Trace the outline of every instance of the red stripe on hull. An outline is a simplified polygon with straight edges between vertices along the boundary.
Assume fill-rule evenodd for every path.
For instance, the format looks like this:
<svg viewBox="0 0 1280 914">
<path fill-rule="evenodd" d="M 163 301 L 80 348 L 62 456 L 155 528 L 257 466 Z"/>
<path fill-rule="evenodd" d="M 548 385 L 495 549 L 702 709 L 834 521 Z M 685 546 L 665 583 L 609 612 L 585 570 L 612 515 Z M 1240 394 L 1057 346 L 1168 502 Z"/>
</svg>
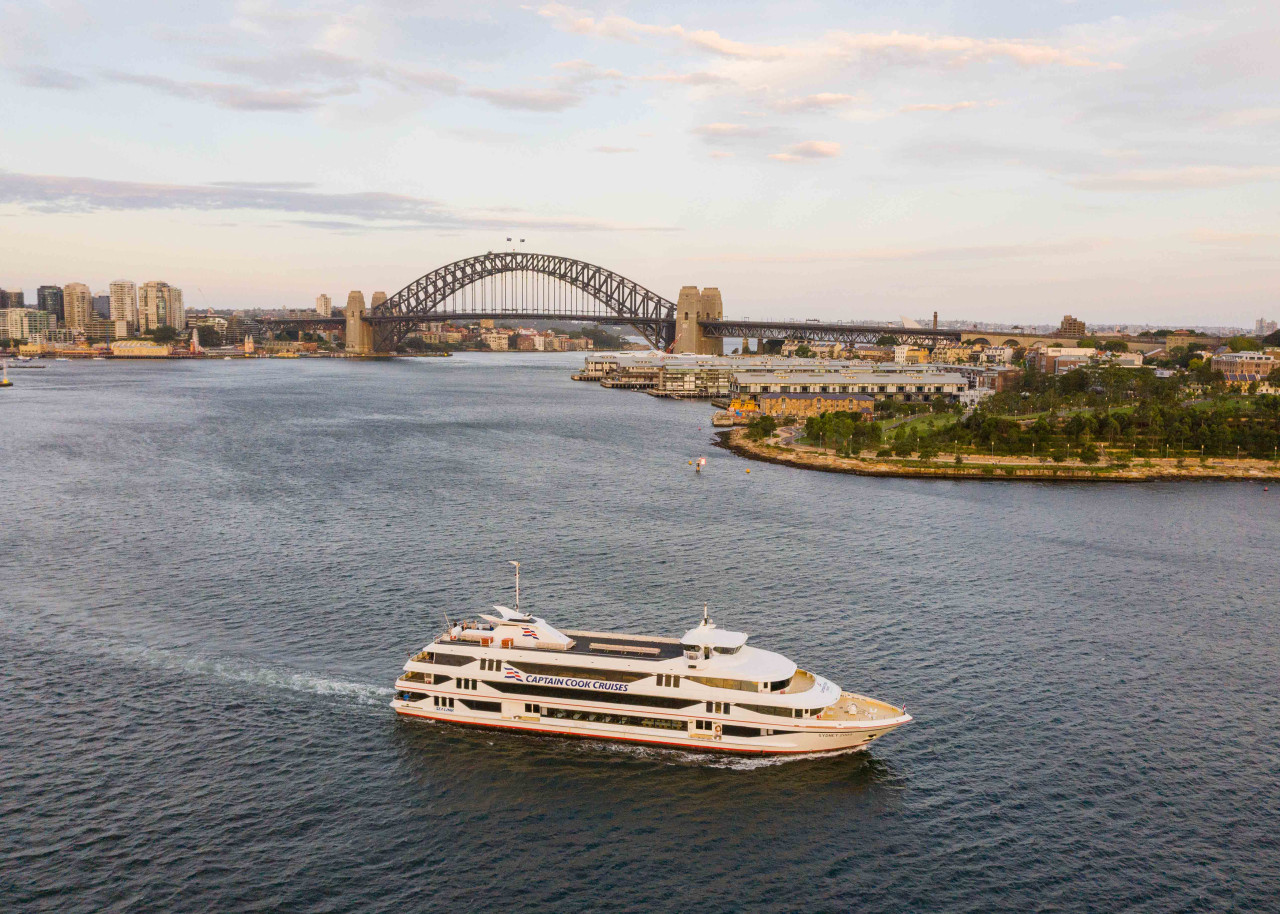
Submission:
<svg viewBox="0 0 1280 914">
<path fill-rule="evenodd" d="M 680 743 L 662 740 L 647 739 L 619 734 L 601 734 L 522 726 L 503 722 L 467 721 L 449 717 L 442 717 L 396 708 L 396 713 L 462 726 L 477 726 L 583 738 L 642 743 L 669 746 L 685 749 L 763 755 L 798 754 L 816 754 L 854 749 L 864 749 L 865 745 L 827 749 L 753 749 L 711 744 L 691 743 Z"/>
</svg>

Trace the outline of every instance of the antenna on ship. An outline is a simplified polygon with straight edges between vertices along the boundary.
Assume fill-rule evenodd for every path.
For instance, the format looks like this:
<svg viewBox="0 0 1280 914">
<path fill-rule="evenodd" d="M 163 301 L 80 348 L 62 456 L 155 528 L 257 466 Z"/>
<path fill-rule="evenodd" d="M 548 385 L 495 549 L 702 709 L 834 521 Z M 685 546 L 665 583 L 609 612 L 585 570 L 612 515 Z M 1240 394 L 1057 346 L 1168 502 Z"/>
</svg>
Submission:
<svg viewBox="0 0 1280 914">
<path fill-rule="evenodd" d="M 710 622 L 708 614 L 708 603 L 704 601 L 704 613 L 702 621 L 702 625 L 707 626 Z"/>
<path fill-rule="evenodd" d="M 519 578 L 519 574 L 520 562 L 516 561 L 510 561 L 509 563 L 515 566 L 515 592 L 516 612 L 520 613 L 520 601 Z"/>
</svg>

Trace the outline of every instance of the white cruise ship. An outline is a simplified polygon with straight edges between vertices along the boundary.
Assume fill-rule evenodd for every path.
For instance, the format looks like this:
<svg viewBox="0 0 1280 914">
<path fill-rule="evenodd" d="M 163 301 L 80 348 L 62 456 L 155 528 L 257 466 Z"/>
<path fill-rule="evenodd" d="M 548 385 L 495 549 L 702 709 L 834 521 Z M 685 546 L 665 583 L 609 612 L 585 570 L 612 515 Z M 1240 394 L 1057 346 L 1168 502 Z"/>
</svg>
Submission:
<svg viewBox="0 0 1280 914">
<path fill-rule="evenodd" d="M 747 754 L 813 753 L 865 747 L 879 737 L 912 720 L 903 708 L 844 690 L 829 680 L 801 669 L 783 655 L 746 645 L 748 635 L 717 628 L 707 616 L 680 639 L 585 631 L 558 631 L 543 619 L 496 605 L 491 613 L 455 625 L 408 660 L 398 681 L 392 707 L 398 714 L 471 725 Z"/>
</svg>

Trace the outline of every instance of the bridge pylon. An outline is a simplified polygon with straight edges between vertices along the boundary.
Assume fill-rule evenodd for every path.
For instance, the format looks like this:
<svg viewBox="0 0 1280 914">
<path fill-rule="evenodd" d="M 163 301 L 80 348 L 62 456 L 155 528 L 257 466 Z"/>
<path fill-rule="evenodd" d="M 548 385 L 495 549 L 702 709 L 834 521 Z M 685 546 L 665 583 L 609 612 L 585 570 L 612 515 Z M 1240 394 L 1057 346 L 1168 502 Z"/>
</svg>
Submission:
<svg viewBox="0 0 1280 914">
<path fill-rule="evenodd" d="M 365 319 L 366 313 L 364 294 L 360 291 L 351 291 L 348 297 L 345 313 L 346 319 L 345 350 L 348 354 L 367 355 L 373 351 L 373 326 Z"/>
<path fill-rule="evenodd" d="M 720 320 L 723 316 L 723 305 L 720 291 L 714 287 L 706 287 L 700 291 L 697 286 L 686 286 L 681 288 L 676 307 L 674 352 L 710 355 L 723 355 L 723 339 L 705 336 L 699 322 L 705 320 Z"/>
</svg>

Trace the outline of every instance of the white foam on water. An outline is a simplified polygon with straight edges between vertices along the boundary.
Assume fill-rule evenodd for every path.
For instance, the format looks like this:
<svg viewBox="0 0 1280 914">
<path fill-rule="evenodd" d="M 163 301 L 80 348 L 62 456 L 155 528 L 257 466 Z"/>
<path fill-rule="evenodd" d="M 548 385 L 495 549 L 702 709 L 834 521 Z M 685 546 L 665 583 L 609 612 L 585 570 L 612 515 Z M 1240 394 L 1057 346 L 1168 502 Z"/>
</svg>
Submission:
<svg viewBox="0 0 1280 914">
<path fill-rule="evenodd" d="M 97 630 L 86 630 L 62 620 L 55 622 L 29 617 L 20 619 L 13 613 L 0 610 L 0 618 L 6 622 L 5 630 L 42 647 L 70 651 L 82 656 L 88 654 L 104 655 L 126 663 L 150 666 L 167 671 L 267 689 L 277 689 L 341 698 L 355 704 L 385 707 L 395 693 L 394 688 L 332 678 L 307 671 L 268 666 L 237 658 L 198 654 L 191 655 L 138 643 L 126 643 L 113 636 Z"/>
</svg>

